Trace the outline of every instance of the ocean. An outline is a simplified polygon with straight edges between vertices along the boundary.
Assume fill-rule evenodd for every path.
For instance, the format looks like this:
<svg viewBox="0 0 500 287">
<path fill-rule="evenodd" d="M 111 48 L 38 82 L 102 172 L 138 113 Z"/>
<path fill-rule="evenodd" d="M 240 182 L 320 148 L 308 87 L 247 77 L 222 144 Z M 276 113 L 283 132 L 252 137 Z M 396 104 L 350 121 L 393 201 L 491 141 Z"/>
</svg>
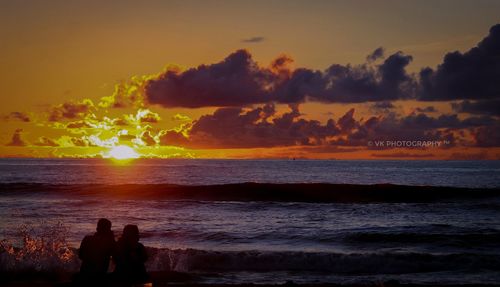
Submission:
<svg viewBox="0 0 500 287">
<path fill-rule="evenodd" d="M 0 271 L 17 271 L 30 268 L 41 271 L 62 270 L 75 273 L 80 265 L 75 253 L 83 236 L 94 231 L 97 220 L 102 217 L 110 219 L 117 237 L 125 224 L 137 224 L 141 232 L 141 241 L 147 246 L 150 257 L 146 265 L 149 271 L 175 271 L 189 274 L 189 281 L 205 283 L 283 283 L 289 281 L 300 283 L 362 283 L 395 280 L 404 283 L 429 284 L 481 284 L 500 283 L 500 161 L 374 161 L 262 160 L 170 160 L 142 159 L 121 164 L 103 159 L 0 159 Z"/>
</svg>

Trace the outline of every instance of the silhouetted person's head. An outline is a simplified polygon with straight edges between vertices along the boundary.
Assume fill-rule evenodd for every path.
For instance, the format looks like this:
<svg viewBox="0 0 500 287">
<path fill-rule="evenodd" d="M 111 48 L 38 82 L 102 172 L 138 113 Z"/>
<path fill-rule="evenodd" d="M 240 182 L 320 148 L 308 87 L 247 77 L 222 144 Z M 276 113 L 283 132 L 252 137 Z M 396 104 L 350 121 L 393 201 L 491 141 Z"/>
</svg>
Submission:
<svg viewBox="0 0 500 287">
<path fill-rule="evenodd" d="M 137 243 L 139 240 L 139 230 L 137 225 L 126 225 L 123 230 L 122 239 L 126 242 L 132 244 Z"/>
<path fill-rule="evenodd" d="M 85 236 L 81 243 L 78 253 L 79 257 L 82 261 L 80 271 L 83 275 L 82 280 L 95 280 L 98 282 L 106 275 L 109 265 L 110 258 L 115 248 L 115 241 L 113 232 L 111 230 L 111 222 L 107 219 L 102 218 L 98 220 L 96 231 L 98 231 L 94 234 Z M 84 284 L 84 286 L 95 286 L 93 285 L 88 285 Z"/>
<path fill-rule="evenodd" d="M 98 220 L 97 227 L 96 229 L 98 233 L 107 233 L 111 231 L 112 222 L 107 219 L 103 218 L 102 218 Z"/>
<path fill-rule="evenodd" d="M 115 264 L 115 269 L 114 274 L 117 276 L 118 280 L 128 283 L 144 283 L 148 279 L 148 275 L 145 266 L 148 256 L 144 245 L 139 242 L 139 229 L 137 225 L 126 225 L 123 230 L 122 237 L 118 240 L 113 257 Z M 125 285 L 129 287 L 134 285 Z"/>
</svg>

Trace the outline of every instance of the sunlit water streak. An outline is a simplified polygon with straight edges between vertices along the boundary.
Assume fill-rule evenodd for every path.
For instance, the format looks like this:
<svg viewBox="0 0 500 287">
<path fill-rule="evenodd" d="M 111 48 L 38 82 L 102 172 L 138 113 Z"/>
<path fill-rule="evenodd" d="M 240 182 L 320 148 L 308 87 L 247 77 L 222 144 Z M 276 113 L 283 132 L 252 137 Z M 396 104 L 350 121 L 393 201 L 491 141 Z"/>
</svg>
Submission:
<svg viewBox="0 0 500 287">
<path fill-rule="evenodd" d="M 169 160 L 153 159 L 140 159 L 121 165 L 107 159 L 0 159 L 0 183 L 22 182 L 57 183 L 123 184 L 127 183 L 146 184 L 167 183 L 189 185 L 199 185 L 250 182 L 292 183 L 303 182 L 316 182 L 366 184 L 387 183 L 410 185 L 454 186 L 467 187 L 500 187 L 500 161 L 375 161 L 363 160 L 355 161 L 333 160 L 191 160 L 173 159 Z"/>
</svg>

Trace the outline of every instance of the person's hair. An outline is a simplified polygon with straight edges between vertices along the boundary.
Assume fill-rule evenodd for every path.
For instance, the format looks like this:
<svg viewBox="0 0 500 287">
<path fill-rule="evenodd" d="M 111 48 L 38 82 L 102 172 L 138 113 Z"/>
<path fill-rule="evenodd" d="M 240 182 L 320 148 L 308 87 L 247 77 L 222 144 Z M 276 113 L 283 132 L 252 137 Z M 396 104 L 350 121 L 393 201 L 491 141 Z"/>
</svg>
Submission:
<svg viewBox="0 0 500 287">
<path fill-rule="evenodd" d="M 126 225 L 123 230 L 122 239 L 129 242 L 130 241 L 138 241 L 139 239 L 139 230 L 137 225 Z"/>
<path fill-rule="evenodd" d="M 112 222 L 105 218 L 100 218 L 97 224 L 97 232 L 106 232 L 111 230 Z"/>
</svg>

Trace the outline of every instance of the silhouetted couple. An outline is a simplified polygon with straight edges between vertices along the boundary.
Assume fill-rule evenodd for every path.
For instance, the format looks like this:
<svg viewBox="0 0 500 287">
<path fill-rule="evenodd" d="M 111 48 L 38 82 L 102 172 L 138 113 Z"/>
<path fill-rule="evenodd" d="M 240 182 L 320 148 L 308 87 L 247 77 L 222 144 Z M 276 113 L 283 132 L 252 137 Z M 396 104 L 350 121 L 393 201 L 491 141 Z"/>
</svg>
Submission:
<svg viewBox="0 0 500 287">
<path fill-rule="evenodd" d="M 139 242 L 139 228 L 135 225 L 126 225 L 123 230 L 123 234 L 119 240 L 115 242 L 114 234 L 111 228 L 111 222 L 107 219 L 102 218 L 98 221 L 96 234 L 86 236 L 82 241 L 79 251 L 79 257 L 82 261 L 78 282 L 89 286 L 102 285 L 110 286 L 114 283 L 119 286 L 136 284 L 145 282 L 148 278 L 144 263 L 146 262 L 147 258 L 145 247 Z M 108 270 L 111 256 L 115 265 L 115 269 L 111 277 L 107 275 Z"/>
</svg>

